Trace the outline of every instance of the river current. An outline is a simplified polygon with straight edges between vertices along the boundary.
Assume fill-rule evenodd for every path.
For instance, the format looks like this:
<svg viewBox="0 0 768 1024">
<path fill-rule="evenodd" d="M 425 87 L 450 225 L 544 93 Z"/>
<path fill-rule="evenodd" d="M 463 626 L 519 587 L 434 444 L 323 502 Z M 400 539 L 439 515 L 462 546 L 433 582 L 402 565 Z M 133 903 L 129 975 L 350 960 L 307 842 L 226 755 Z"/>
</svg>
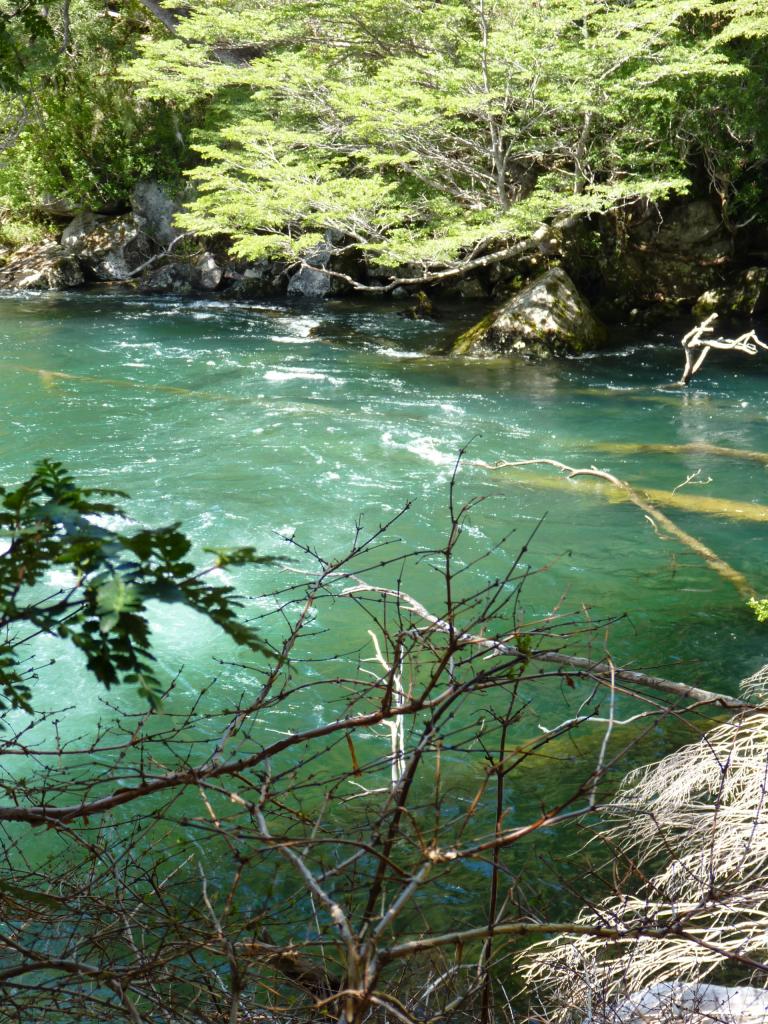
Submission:
<svg viewBox="0 0 768 1024">
<path fill-rule="evenodd" d="M 766 464 L 692 450 L 633 450 L 633 446 L 710 444 L 741 450 L 768 450 L 765 371 L 758 361 L 711 362 L 687 392 L 668 389 L 681 363 L 676 330 L 616 330 L 611 352 L 538 366 L 451 359 L 442 354 L 457 329 L 480 315 L 469 308 L 435 322 L 408 321 L 393 307 L 329 303 L 323 306 L 241 305 L 210 301 L 152 299 L 95 294 L 10 296 L 0 300 L 1 463 L 3 483 L 19 482 L 42 456 L 59 458 L 86 484 L 120 488 L 132 497 L 125 505 L 136 522 L 157 525 L 178 519 L 198 547 L 249 544 L 268 554 L 284 555 L 288 536 L 332 558 L 348 547 L 358 521 L 368 530 L 413 503 L 394 528 L 404 551 L 433 547 L 446 535 L 448 483 L 460 449 L 467 447 L 457 484 L 459 498 L 488 497 L 471 512 L 466 528 L 467 561 L 509 534 L 511 538 L 475 569 L 476 579 L 502 573 L 538 524 L 525 563 L 544 570 L 527 581 L 521 605 L 531 620 L 554 611 L 596 618 L 623 616 L 598 643 L 637 668 L 729 692 L 764 660 L 765 634 L 732 586 L 681 544 L 661 537 L 639 510 L 584 481 L 567 481 L 547 466 L 494 474 L 472 462 L 551 457 L 575 466 L 597 465 L 636 485 L 681 495 L 684 506 L 667 509 L 673 520 L 746 575 L 759 593 L 768 593 L 765 541 Z M 192 692 L 215 672 L 222 690 L 249 686 L 242 670 L 214 665 L 228 651 L 215 630 L 180 610 L 165 607 L 156 613 L 158 647 L 170 675 L 183 665 L 182 684 Z M 37 706 L 77 705 L 79 722 L 97 710 L 99 695 L 70 652 L 43 648 L 57 663 L 41 672 L 36 693 Z M 255 611 L 277 578 L 264 570 L 238 579 Z M 421 601 L 439 611 L 440 579 L 425 570 L 410 581 Z M 535 711 L 543 723 L 563 717 L 557 689 Z M 701 496 L 723 500 L 704 512 L 694 506 Z M 317 715 L 311 701 L 296 715 Z"/>
</svg>

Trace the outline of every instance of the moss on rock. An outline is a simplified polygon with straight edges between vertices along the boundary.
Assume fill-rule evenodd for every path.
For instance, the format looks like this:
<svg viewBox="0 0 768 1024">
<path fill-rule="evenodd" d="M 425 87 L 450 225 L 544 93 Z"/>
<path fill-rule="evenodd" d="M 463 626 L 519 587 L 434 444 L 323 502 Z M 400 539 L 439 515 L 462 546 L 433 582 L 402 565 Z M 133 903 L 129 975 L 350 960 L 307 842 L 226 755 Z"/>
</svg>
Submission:
<svg viewBox="0 0 768 1024">
<path fill-rule="evenodd" d="M 549 270 L 522 289 L 507 302 L 460 336 L 451 350 L 454 355 L 479 355 L 488 354 L 517 355 L 529 359 L 542 359 L 561 354 L 579 354 L 605 345 L 608 335 L 605 326 L 598 320 L 565 271 L 558 267 Z"/>
</svg>

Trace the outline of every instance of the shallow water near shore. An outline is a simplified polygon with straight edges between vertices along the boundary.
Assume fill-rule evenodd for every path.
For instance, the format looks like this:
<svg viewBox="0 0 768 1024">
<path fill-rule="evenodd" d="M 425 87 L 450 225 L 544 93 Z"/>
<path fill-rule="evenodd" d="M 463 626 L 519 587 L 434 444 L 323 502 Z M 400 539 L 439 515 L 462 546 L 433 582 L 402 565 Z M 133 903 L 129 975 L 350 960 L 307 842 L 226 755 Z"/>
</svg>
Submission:
<svg viewBox="0 0 768 1024">
<path fill-rule="evenodd" d="M 132 496 L 125 506 L 136 522 L 157 525 L 179 519 L 197 547 L 249 544 L 268 554 L 298 558 L 288 536 L 332 559 L 347 550 L 358 522 L 369 531 L 412 504 L 390 531 L 404 553 L 438 547 L 448 530 L 448 488 L 459 451 L 467 449 L 456 478 L 458 498 L 487 497 L 468 517 L 461 556 L 468 562 L 507 537 L 461 584 L 469 589 L 504 573 L 533 533 L 524 563 L 538 571 L 526 582 L 520 603 L 525 617 L 535 621 L 555 611 L 580 619 L 621 618 L 592 639 L 592 648 L 633 667 L 729 693 L 765 660 L 765 634 L 733 587 L 677 542 L 660 537 L 640 511 L 581 481 L 566 482 L 547 466 L 504 475 L 473 465 L 473 460 L 553 458 L 575 466 L 597 465 L 639 486 L 671 492 L 692 477 L 679 494 L 727 499 L 748 510 L 768 503 L 764 462 L 697 451 L 700 444 L 768 452 L 767 370 L 757 361 L 712 362 L 686 393 L 667 388 L 680 372 L 677 333 L 616 329 L 612 352 L 538 366 L 450 359 L 443 354 L 455 333 L 473 320 L 473 310 L 456 310 L 435 323 L 407 321 L 391 305 L 257 306 L 91 294 L 11 296 L 0 299 L 1 462 L 3 483 L 19 482 L 42 456 L 61 459 L 84 484 L 119 488 Z M 223 702 L 257 684 L 245 668 L 220 664 L 233 654 L 214 629 L 181 610 L 165 607 L 155 613 L 158 650 L 170 678 L 181 669 L 176 700 L 195 693 L 213 677 Z M 768 593 L 764 521 L 676 508 L 669 515 L 747 577 L 758 593 Z M 81 732 L 102 713 L 98 692 L 73 654 L 45 641 L 39 654 L 56 656 L 56 664 L 41 670 L 34 701 L 39 709 L 74 706 L 61 728 Z M 319 625 L 311 653 L 319 660 L 338 645 L 339 630 L 349 650 L 365 643 L 365 625 L 332 608 Z M 554 684 L 535 695 L 522 734 L 568 717 L 562 688 Z M 278 569 L 261 569 L 235 578 L 249 598 L 246 614 L 258 617 L 270 603 L 263 596 L 282 583 Z M 440 579 L 425 561 L 409 570 L 406 587 L 439 615 L 442 597 Z M 292 709 L 294 729 L 322 718 L 325 710 L 311 699 Z M 136 708 L 138 699 L 125 689 L 112 697 Z M 654 452 L 653 445 L 686 447 Z"/>
</svg>

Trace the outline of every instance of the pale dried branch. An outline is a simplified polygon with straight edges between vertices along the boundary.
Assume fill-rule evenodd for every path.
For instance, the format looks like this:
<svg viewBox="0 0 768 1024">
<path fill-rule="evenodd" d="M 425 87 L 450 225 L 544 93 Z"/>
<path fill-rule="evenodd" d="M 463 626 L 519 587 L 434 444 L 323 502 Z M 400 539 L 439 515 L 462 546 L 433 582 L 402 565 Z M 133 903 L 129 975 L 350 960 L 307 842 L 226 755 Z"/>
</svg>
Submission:
<svg viewBox="0 0 768 1024">
<path fill-rule="evenodd" d="M 750 356 L 756 355 L 759 349 L 768 351 L 768 346 L 760 340 L 754 330 L 745 333 L 734 339 L 716 338 L 708 337 L 714 330 L 713 324 L 719 314 L 713 313 L 686 334 L 680 341 L 684 351 L 685 365 L 681 379 L 677 382 L 678 386 L 685 386 L 700 369 L 712 349 L 727 351 L 737 351 Z M 701 351 L 694 360 L 693 351 L 701 347 Z"/>
<path fill-rule="evenodd" d="M 554 459 L 539 458 L 491 463 L 481 460 L 473 460 L 472 464 L 492 471 L 507 468 L 514 468 L 535 465 L 548 465 L 567 475 L 569 479 L 585 476 L 601 479 L 625 494 L 630 501 L 643 511 L 646 516 L 651 519 L 669 535 L 678 540 L 702 558 L 716 572 L 735 587 L 744 598 L 756 597 L 756 591 L 744 575 L 729 564 L 702 542 L 679 527 L 645 497 L 642 491 L 608 472 L 593 467 L 587 468 L 574 468 Z"/>
</svg>

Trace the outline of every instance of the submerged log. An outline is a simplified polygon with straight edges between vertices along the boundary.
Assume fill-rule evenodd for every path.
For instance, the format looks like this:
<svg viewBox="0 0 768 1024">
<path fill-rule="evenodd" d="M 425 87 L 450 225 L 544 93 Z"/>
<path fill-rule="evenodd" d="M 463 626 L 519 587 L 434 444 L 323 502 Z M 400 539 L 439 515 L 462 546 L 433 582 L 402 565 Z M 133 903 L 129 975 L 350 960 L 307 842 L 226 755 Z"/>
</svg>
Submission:
<svg viewBox="0 0 768 1024">
<path fill-rule="evenodd" d="M 735 449 L 703 442 L 695 442 L 680 444 L 630 443 L 596 442 L 588 445 L 589 450 L 615 454 L 670 454 L 674 455 L 697 454 L 709 456 L 732 458 L 736 460 L 753 461 L 768 466 L 768 453 L 753 450 Z"/>
<path fill-rule="evenodd" d="M 738 501 L 644 487 L 634 489 L 650 502 L 683 511 L 745 522 L 768 522 L 768 506 L 757 503 Z M 534 477 L 523 471 L 515 473 L 515 467 L 530 464 L 530 460 L 525 460 L 521 463 L 495 463 L 492 468 L 505 470 L 505 478 L 539 489 L 569 491 L 572 486 L 566 477 Z M 596 490 L 613 502 L 631 501 L 626 490 L 616 485 L 604 476 L 593 481 Z M 488 463 L 481 461 L 470 463 L 484 468 L 491 468 Z"/>
<path fill-rule="evenodd" d="M 474 460 L 471 464 L 491 470 L 539 465 L 552 466 L 569 479 L 585 476 L 599 479 L 607 483 L 643 511 L 652 522 L 670 536 L 681 542 L 705 561 L 709 567 L 737 589 L 744 598 L 757 597 L 756 592 L 744 575 L 726 562 L 699 540 L 680 528 L 662 512 L 650 502 L 652 494 L 664 492 L 640 491 L 611 474 L 593 467 L 580 469 L 568 466 L 554 459 L 541 458 L 512 461 L 501 461 L 493 464 L 480 460 Z M 763 510 L 768 515 L 768 508 Z"/>
</svg>

